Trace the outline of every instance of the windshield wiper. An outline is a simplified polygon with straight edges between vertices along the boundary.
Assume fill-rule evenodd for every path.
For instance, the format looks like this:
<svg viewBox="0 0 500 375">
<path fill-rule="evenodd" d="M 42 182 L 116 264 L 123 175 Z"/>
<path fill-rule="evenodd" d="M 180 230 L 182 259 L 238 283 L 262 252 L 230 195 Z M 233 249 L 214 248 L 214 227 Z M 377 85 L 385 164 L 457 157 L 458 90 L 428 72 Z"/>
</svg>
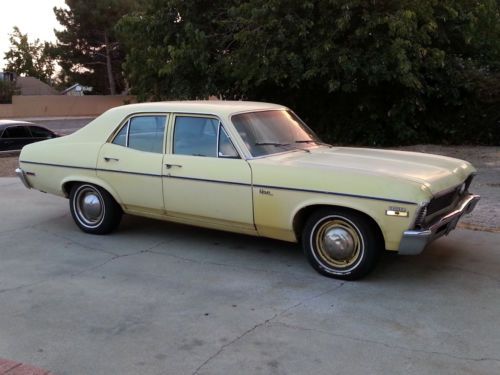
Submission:
<svg viewBox="0 0 500 375">
<path fill-rule="evenodd" d="M 258 146 L 265 146 L 269 145 L 279 147 L 285 146 L 289 146 L 292 144 L 288 143 L 284 143 L 270 142 L 256 142 L 255 145 Z"/>
<path fill-rule="evenodd" d="M 295 143 L 315 143 L 319 145 L 322 145 L 330 147 L 330 148 L 333 147 L 333 146 L 327 143 L 310 139 L 312 140 L 296 140 Z"/>
<path fill-rule="evenodd" d="M 294 144 L 288 143 L 268 142 L 256 142 L 255 145 L 258 146 L 266 146 L 268 145 L 278 147 L 289 147 L 293 149 L 297 150 L 306 151 L 304 152 L 310 153 L 310 150 L 305 149 L 292 145 Z"/>
</svg>

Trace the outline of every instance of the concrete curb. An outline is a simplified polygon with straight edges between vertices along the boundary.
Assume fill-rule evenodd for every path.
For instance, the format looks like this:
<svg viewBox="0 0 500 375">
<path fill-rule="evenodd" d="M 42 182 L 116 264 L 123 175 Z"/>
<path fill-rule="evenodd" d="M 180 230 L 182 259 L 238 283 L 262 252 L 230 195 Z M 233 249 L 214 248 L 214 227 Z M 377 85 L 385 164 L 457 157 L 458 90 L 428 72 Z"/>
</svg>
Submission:
<svg viewBox="0 0 500 375">
<path fill-rule="evenodd" d="M 29 365 L 14 361 L 0 358 L 0 375 L 54 375 L 52 372 Z"/>
</svg>

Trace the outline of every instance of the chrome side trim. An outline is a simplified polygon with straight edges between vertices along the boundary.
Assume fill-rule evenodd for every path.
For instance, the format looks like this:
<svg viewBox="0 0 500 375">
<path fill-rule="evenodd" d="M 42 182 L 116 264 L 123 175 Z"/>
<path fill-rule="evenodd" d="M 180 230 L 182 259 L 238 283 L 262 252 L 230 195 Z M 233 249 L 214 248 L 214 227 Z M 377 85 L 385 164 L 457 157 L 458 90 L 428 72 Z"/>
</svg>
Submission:
<svg viewBox="0 0 500 375">
<path fill-rule="evenodd" d="M 118 170 L 93 168 L 87 167 L 65 165 L 36 162 L 23 160 L 22 163 L 38 165 L 51 166 L 63 168 L 71 168 L 101 172 L 121 173 L 123 174 L 140 175 L 159 178 L 172 178 L 190 180 L 194 181 L 209 182 L 224 184 L 243 185 L 259 189 L 261 188 L 268 189 L 272 189 L 310 193 L 329 195 L 372 200 L 412 205 L 417 205 L 417 202 L 408 201 L 386 198 L 345 193 L 337 192 L 315 190 L 271 185 L 264 185 L 217 180 L 201 179 L 192 177 L 184 176 L 160 175 L 152 174 L 148 174 Z"/>
<path fill-rule="evenodd" d="M 255 188 L 272 189 L 302 192 L 323 194 L 328 195 L 332 195 L 344 197 L 348 197 L 364 199 L 375 200 L 379 201 L 397 203 L 411 205 L 417 205 L 417 203 L 410 201 L 406 201 L 387 198 L 360 195 L 354 194 L 335 192 L 315 190 L 295 188 L 291 187 L 285 187 L 269 185 L 262 185 L 256 184 L 252 186 Z"/>
<path fill-rule="evenodd" d="M 466 214 L 471 213 L 480 199 L 480 195 L 468 194 L 460 201 L 456 209 L 436 221 L 427 228 L 420 230 L 409 230 L 404 232 L 399 249 L 399 254 L 404 255 L 415 255 L 421 253 L 427 244 L 444 235 L 448 235 L 456 226 L 461 217 Z"/>
<path fill-rule="evenodd" d="M 19 178 L 23 184 L 26 188 L 31 189 L 32 187 L 29 183 L 27 179 L 26 174 L 21 168 L 16 168 L 16 171 L 15 169 L 16 174 Z"/>
</svg>

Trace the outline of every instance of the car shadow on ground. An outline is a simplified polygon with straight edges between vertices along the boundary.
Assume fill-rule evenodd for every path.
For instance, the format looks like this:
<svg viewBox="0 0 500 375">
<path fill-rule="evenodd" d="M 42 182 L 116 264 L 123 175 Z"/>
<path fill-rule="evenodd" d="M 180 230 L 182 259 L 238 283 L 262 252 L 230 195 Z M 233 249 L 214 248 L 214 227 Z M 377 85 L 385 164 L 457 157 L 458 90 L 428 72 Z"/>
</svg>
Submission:
<svg viewBox="0 0 500 375">
<path fill-rule="evenodd" d="M 199 260 L 210 262 L 212 260 L 219 262 L 227 262 L 236 261 L 248 268 L 264 267 L 270 269 L 275 267 L 278 272 L 282 267 L 305 271 L 314 275 L 315 273 L 309 266 L 299 244 L 259 237 L 215 230 L 168 222 L 125 215 L 120 226 L 115 234 L 131 236 L 147 233 L 156 237 L 161 241 L 165 242 L 166 246 L 160 246 L 153 251 L 157 253 L 180 253 L 188 259 L 195 258 Z"/>
<path fill-rule="evenodd" d="M 246 258 L 245 267 L 260 267 L 262 262 L 250 263 L 258 258 L 264 259 L 270 270 L 274 268 L 278 271 L 283 265 L 310 276 L 318 275 L 309 265 L 300 244 L 264 238 L 226 232 L 125 215 L 122 223 L 117 233 L 132 235 L 145 232 L 157 235 L 167 241 L 173 237 L 178 244 L 183 244 L 183 254 L 188 257 L 192 255 L 198 258 L 211 258 L 216 255 L 228 260 L 232 258 Z M 385 251 L 380 254 L 377 265 L 373 271 L 362 280 L 368 282 L 409 282 L 413 283 L 434 281 L 438 282 L 443 276 L 443 270 L 452 269 L 460 262 L 461 253 L 457 253 L 453 243 L 443 238 L 427 246 L 422 254 L 414 256 L 400 256 L 395 252 Z M 172 249 L 165 247 L 157 251 L 168 252 Z"/>
<path fill-rule="evenodd" d="M 128 215 L 124 215 L 122 222 L 116 231 L 111 234 L 103 236 L 90 235 L 80 231 L 67 213 L 63 218 L 58 218 L 44 223 L 38 228 L 92 249 L 122 255 L 141 251 L 174 257 L 183 260 L 272 273 L 293 274 L 301 278 L 323 278 L 312 269 L 303 253 L 300 244 L 185 225 Z M 381 253 L 375 269 L 359 282 L 364 283 L 427 285 L 444 280 L 449 276 L 447 271 L 463 270 L 470 273 L 467 266 L 470 262 L 470 249 L 455 240 L 453 234 L 448 238 L 441 238 L 427 247 L 422 254 L 414 256 L 400 256 L 396 253 L 387 251 Z"/>
</svg>

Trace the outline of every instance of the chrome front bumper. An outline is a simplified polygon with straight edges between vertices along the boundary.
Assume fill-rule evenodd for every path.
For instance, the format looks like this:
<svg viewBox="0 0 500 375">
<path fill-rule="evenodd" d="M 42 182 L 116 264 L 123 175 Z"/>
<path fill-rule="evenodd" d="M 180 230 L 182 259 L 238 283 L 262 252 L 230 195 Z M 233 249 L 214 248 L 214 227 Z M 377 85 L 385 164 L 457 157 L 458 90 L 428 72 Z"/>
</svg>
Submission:
<svg viewBox="0 0 500 375">
<path fill-rule="evenodd" d="M 26 174 L 21 168 L 16 168 L 16 171 L 15 169 L 16 174 L 19 178 L 23 184 L 26 188 L 31 189 L 32 187 L 29 183 L 27 179 Z"/>
<path fill-rule="evenodd" d="M 473 210 L 480 199 L 479 195 L 468 194 L 460 201 L 455 210 L 447 214 L 425 229 L 417 230 L 409 230 L 404 232 L 403 235 L 398 252 L 402 255 L 415 255 L 421 253 L 427 244 L 440 237 L 446 235 L 454 229 L 462 216 L 469 213 Z"/>
</svg>

